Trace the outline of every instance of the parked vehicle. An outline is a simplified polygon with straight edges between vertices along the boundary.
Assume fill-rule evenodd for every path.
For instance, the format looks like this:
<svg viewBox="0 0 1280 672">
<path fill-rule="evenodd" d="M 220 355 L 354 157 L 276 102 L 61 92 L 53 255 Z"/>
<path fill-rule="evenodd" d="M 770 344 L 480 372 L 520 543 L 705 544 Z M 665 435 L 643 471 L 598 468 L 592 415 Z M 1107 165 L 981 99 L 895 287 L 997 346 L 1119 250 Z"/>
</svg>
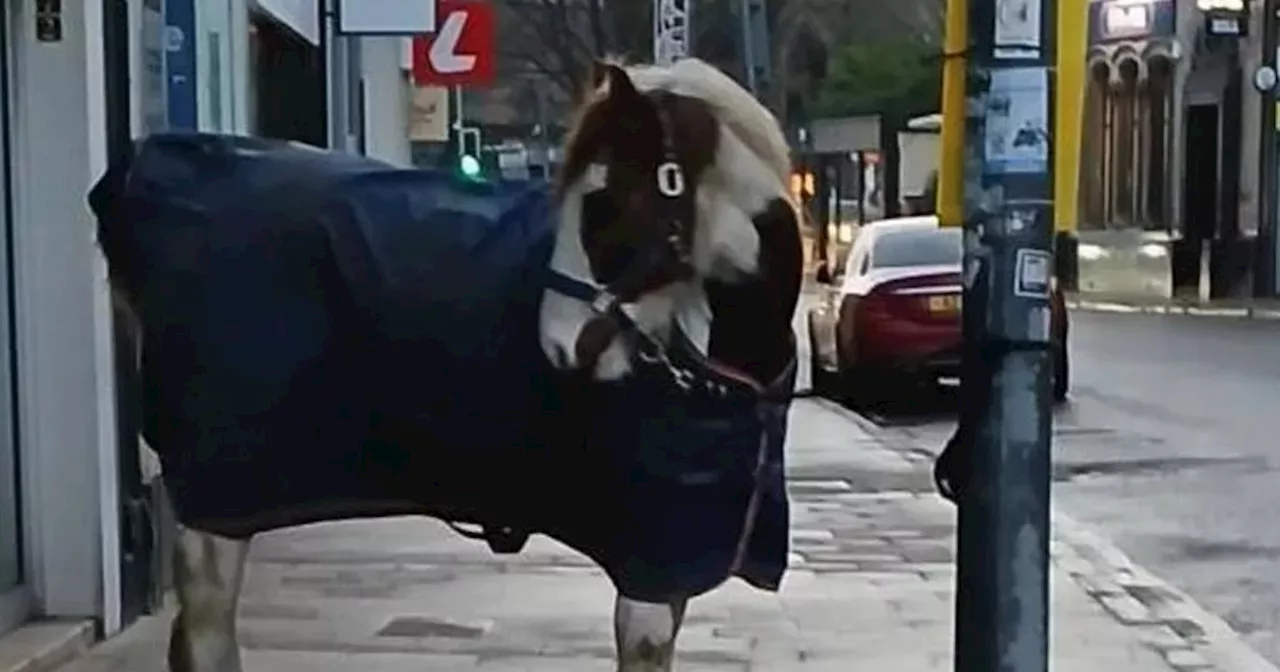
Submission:
<svg viewBox="0 0 1280 672">
<path fill-rule="evenodd" d="M 939 227 L 936 216 L 928 215 L 878 221 L 861 228 L 844 263 L 823 291 L 823 298 L 807 314 L 814 388 L 823 393 L 857 402 L 898 395 L 960 373 L 962 229 Z M 1050 330 L 1053 347 L 1052 393 L 1055 401 L 1065 400 L 1070 382 L 1067 344 L 1068 322 L 1063 296 L 1055 280 L 1052 284 Z"/>
</svg>

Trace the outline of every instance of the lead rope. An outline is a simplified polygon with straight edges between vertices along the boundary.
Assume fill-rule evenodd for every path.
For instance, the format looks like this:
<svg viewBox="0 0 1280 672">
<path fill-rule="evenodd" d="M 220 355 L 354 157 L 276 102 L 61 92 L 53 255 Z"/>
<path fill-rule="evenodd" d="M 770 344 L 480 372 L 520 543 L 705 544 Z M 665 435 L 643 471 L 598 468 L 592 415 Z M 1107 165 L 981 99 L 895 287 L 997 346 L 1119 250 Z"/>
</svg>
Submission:
<svg viewBox="0 0 1280 672">
<path fill-rule="evenodd" d="M 753 536 L 761 502 L 763 497 L 765 469 L 767 465 L 768 449 L 771 432 L 765 428 L 761 433 L 761 437 L 758 446 L 753 481 L 753 489 L 745 511 L 741 535 L 738 539 L 729 574 L 730 577 L 738 574 L 748 553 L 750 541 Z M 762 403 L 757 412 L 763 426 L 767 426 L 768 419 Z"/>
</svg>

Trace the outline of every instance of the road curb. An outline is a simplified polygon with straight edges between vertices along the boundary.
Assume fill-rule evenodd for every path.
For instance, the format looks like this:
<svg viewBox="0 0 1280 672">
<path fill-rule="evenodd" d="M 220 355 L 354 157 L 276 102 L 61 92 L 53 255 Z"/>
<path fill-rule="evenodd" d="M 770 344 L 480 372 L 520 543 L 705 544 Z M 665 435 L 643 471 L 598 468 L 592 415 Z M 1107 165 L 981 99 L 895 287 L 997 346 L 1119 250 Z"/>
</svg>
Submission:
<svg viewBox="0 0 1280 672">
<path fill-rule="evenodd" d="M 1143 642 L 1162 655 L 1173 669 L 1183 672 L 1215 670 L 1221 672 L 1279 672 L 1278 668 L 1247 644 L 1240 635 L 1219 617 L 1209 612 L 1187 594 L 1134 562 L 1113 543 L 1070 518 L 1055 507 L 1052 520 L 1053 561 L 1118 621 L 1141 632 Z"/>
<path fill-rule="evenodd" d="M 1140 304 L 1079 299 L 1065 301 L 1069 309 L 1089 312 L 1134 314 L 1181 315 L 1204 317 L 1221 317 L 1258 320 L 1280 320 L 1280 308 L 1244 307 L 1238 308 L 1220 307 L 1191 306 L 1172 304 Z"/>
<path fill-rule="evenodd" d="M 806 400 L 832 413 L 842 416 L 855 424 L 868 435 L 884 444 L 886 430 L 878 425 L 873 421 L 843 405 L 826 397 L 812 396 Z"/>
<path fill-rule="evenodd" d="M 1139 640 L 1160 655 L 1172 669 L 1178 672 L 1280 672 L 1279 668 L 1247 644 L 1242 637 L 1221 618 L 1211 613 L 1187 594 L 1134 562 L 1112 542 L 1078 522 L 1054 506 L 1052 516 L 1050 556 L 1053 563 L 1121 625 L 1138 633 Z M 913 462 L 931 461 L 941 447 L 922 446 L 908 434 L 881 427 L 854 411 L 824 399 L 818 401 L 822 406 L 847 418 L 887 450 L 898 453 Z"/>
<path fill-rule="evenodd" d="M 94 646 L 96 638 L 94 624 L 87 620 L 49 620 L 29 623 L 0 637 L 0 672 L 52 672 L 73 661 L 83 658 Z"/>
</svg>

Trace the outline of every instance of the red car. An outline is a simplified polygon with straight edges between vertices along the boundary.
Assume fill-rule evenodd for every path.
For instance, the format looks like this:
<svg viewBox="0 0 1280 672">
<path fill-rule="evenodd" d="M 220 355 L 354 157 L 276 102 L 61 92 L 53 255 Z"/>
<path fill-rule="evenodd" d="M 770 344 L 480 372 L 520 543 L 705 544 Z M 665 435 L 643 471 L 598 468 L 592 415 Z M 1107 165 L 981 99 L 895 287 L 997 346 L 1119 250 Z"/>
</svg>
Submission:
<svg viewBox="0 0 1280 672">
<path fill-rule="evenodd" d="M 962 229 L 939 227 L 935 216 L 917 216 L 878 221 L 861 227 L 843 268 L 808 315 L 813 386 L 820 392 L 854 401 L 878 399 L 945 378 L 958 378 L 962 338 L 960 321 L 961 291 Z M 1051 336 L 1053 343 L 1053 394 L 1055 401 L 1065 400 L 1068 388 L 1067 317 L 1064 300 L 1055 280 L 1051 294 Z"/>
</svg>

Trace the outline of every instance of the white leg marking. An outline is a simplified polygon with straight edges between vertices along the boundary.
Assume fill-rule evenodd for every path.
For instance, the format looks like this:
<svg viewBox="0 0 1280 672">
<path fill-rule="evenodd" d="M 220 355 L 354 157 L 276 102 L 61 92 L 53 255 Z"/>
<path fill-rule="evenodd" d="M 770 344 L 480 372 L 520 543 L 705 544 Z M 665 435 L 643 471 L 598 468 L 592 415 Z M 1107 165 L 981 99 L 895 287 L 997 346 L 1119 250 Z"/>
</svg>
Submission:
<svg viewBox="0 0 1280 672">
<path fill-rule="evenodd" d="M 185 528 L 180 531 L 174 558 L 174 575 L 180 608 L 172 627 L 168 658 L 170 672 L 242 672 L 239 648 L 236 638 L 236 613 L 246 560 L 250 544 L 248 540 L 235 540 Z"/>
<path fill-rule="evenodd" d="M 670 672 L 673 665 L 675 642 L 684 617 L 687 601 L 683 600 L 669 604 L 641 603 L 619 596 L 615 600 L 614 622 L 616 647 L 618 660 L 617 672 Z"/>
</svg>

